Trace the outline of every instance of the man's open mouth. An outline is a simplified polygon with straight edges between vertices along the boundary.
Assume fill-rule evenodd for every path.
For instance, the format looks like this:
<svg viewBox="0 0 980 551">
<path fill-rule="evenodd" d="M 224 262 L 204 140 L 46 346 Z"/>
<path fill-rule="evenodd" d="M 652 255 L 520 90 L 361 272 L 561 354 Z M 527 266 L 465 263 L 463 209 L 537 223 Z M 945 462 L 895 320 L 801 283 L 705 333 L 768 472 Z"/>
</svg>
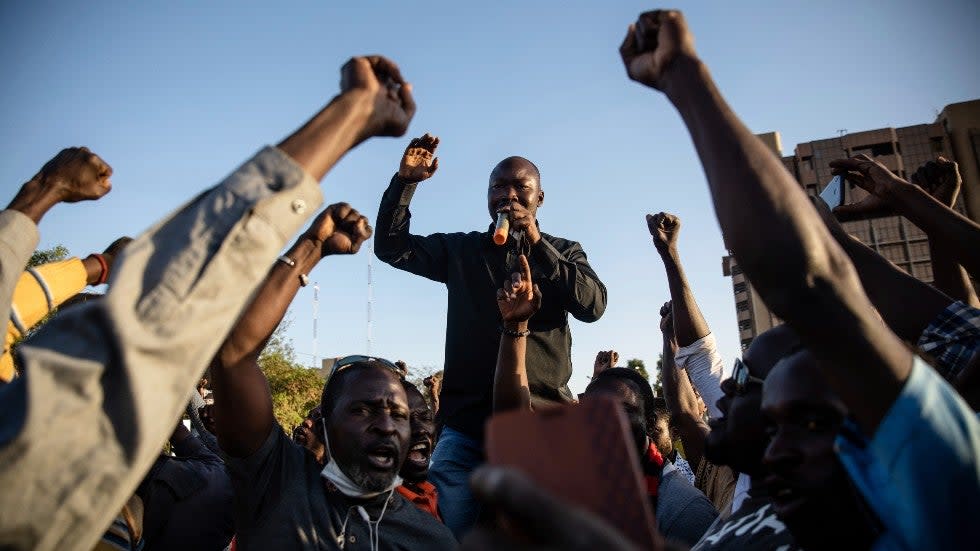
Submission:
<svg viewBox="0 0 980 551">
<path fill-rule="evenodd" d="M 366 451 L 367 458 L 371 466 L 380 470 L 392 470 L 397 467 L 398 451 L 395 446 L 387 444 L 384 444 L 371 447 Z"/>
<path fill-rule="evenodd" d="M 431 454 L 431 444 L 427 441 L 420 441 L 413 444 L 409 451 L 407 459 L 413 463 L 420 464 L 427 464 Z"/>
</svg>

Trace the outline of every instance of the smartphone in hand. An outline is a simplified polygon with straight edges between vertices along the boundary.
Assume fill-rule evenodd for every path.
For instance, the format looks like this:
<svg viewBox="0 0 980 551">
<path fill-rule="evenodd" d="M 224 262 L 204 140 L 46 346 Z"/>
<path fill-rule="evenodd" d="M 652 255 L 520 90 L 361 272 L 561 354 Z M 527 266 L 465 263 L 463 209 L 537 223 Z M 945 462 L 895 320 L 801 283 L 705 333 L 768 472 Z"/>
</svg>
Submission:
<svg viewBox="0 0 980 551">
<path fill-rule="evenodd" d="M 644 484 L 637 452 L 622 405 L 610 398 L 602 396 L 588 396 L 578 403 L 531 411 L 512 411 L 493 416 L 488 422 L 486 434 L 487 457 L 490 464 L 516 468 L 539 486 L 559 499 L 573 503 L 601 517 L 643 549 L 661 550 L 663 545 Z"/>
<path fill-rule="evenodd" d="M 839 175 L 833 177 L 831 181 L 827 185 L 820 193 L 820 197 L 828 206 L 832 210 L 842 204 L 843 200 L 843 185 L 844 179 Z"/>
</svg>

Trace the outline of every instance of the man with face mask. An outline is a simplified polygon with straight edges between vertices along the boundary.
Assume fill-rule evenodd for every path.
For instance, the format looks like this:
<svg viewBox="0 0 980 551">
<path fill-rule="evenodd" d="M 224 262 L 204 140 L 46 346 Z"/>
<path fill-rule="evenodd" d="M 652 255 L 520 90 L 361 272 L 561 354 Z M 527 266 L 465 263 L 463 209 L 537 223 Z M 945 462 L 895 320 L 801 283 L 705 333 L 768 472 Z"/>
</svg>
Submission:
<svg viewBox="0 0 980 551">
<path fill-rule="evenodd" d="M 545 197 L 538 168 L 526 158 L 513 156 L 500 161 L 491 171 L 487 193 L 488 214 L 493 222 L 502 214 L 508 220 L 510 232 L 499 234 L 504 243 L 495 245 L 493 223 L 485 230 L 466 233 L 437 233 L 425 236 L 411 234 L 409 205 L 419 183 L 431 177 L 439 166 L 434 154 L 440 139 L 427 134 L 410 142 L 397 170 L 382 198 L 377 220 L 378 230 L 373 246 L 379 259 L 397 268 L 446 284 L 448 293 L 445 369 L 437 421 L 441 429 L 439 441 L 433 454 L 430 478 L 439 491 L 443 519 L 459 538 L 476 520 L 478 510 L 470 492 L 468 478 L 473 469 L 484 461 L 483 428 L 492 408 L 491 391 L 502 322 L 495 299 L 499 283 L 517 270 L 519 255 L 527 256 L 534 280 L 545 296 L 541 309 L 530 323 L 527 335 L 527 370 L 530 393 L 536 401 L 573 402 L 573 395 L 566 386 L 571 374 L 569 314 L 581 321 L 594 322 L 603 314 L 606 304 L 606 289 L 588 263 L 582 247 L 575 242 L 542 233 L 536 215 Z"/>
<path fill-rule="evenodd" d="M 226 462 L 235 492 L 236 545 L 238 550 L 265 549 L 453 549 L 457 545 L 448 529 L 394 491 L 402 481 L 398 474 L 409 452 L 411 434 L 408 399 L 396 366 L 385 360 L 354 355 L 338 360 L 323 390 L 320 407 L 321 423 L 311 423 L 320 433 L 328 460 L 325 467 L 312 452 L 290 439 L 274 419 L 270 389 L 257 363 L 258 356 L 311 269 L 326 255 L 355 253 L 372 232 L 365 218 L 345 204 L 329 206 L 274 267 L 220 350 L 211 367 L 218 441 L 227 457 Z"/>
</svg>

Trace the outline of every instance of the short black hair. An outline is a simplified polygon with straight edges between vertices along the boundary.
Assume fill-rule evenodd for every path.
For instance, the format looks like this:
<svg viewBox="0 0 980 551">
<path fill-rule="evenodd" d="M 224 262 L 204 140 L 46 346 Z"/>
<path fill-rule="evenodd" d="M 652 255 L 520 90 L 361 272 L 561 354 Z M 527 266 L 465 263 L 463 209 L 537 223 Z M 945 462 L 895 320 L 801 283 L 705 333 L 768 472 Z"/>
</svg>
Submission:
<svg viewBox="0 0 980 551">
<path fill-rule="evenodd" d="M 657 406 L 653 391 L 647 380 L 637 371 L 631 368 L 623 367 L 612 367 L 604 370 L 594 377 L 587 387 L 586 392 L 598 382 L 609 379 L 622 381 L 635 388 L 640 397 L 643 404 L 643 414 L 647 424 L 648 433 L 652 430 L 657 418 Z"/>
<path fill-rule="evenodd" d="M 326 421 L 332 415 L 334 407 L 347 385 L 347 381 L 356 374 L 367 369 L 380 369 L 397 377 L 397 373 L 383 363 L 376 361 L 359 361 L 343 367 L 342 369 L 331 375 L 325 384 L 321 394 L 321 410 L 322 418 Z"/>
</svg>

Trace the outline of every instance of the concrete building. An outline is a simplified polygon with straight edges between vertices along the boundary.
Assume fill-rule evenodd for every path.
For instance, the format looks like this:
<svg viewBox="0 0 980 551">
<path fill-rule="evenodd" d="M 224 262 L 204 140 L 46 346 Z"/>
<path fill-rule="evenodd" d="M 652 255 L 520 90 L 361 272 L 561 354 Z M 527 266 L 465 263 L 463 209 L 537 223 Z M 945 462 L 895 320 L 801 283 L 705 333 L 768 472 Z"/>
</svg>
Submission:
<svg viewBox="0 0 980 551">
<path fill-rule="evenodd" d="M 829 162 L 839 158 L 865 154 L 880 162 L 899 176 L 907 179 L 923 164 L 941 155 L 958 163 L 963 182 L 961 194 L 954 208 L 975 221 L 980 222 L 980 99 L 945 106 L 935 122 L 899 128 L 884 128 L 854 133 L 843 132 L 839 136 L 798 144 L 792 156 L 782 157 L 783 164 L 810 195 L 817 195 L 832 178 Z M 928 242 L 925 233 L 902 217 L 890 216 L 843 223 L 846 230 L 902 269 L 923 281 L 931 283 L 933 278 Z M 740 341 L 743 351 L 756 335 L 780 323 L 756 294 L 730 254 L 723 259 L 723 274 L 732 278 Z M 758 135 L 779 156 L 782 149 L 778 131 Z M 862 189 L 845 185 L 845 203 L 857 202 L 868 195 Z"/>
</svg>

